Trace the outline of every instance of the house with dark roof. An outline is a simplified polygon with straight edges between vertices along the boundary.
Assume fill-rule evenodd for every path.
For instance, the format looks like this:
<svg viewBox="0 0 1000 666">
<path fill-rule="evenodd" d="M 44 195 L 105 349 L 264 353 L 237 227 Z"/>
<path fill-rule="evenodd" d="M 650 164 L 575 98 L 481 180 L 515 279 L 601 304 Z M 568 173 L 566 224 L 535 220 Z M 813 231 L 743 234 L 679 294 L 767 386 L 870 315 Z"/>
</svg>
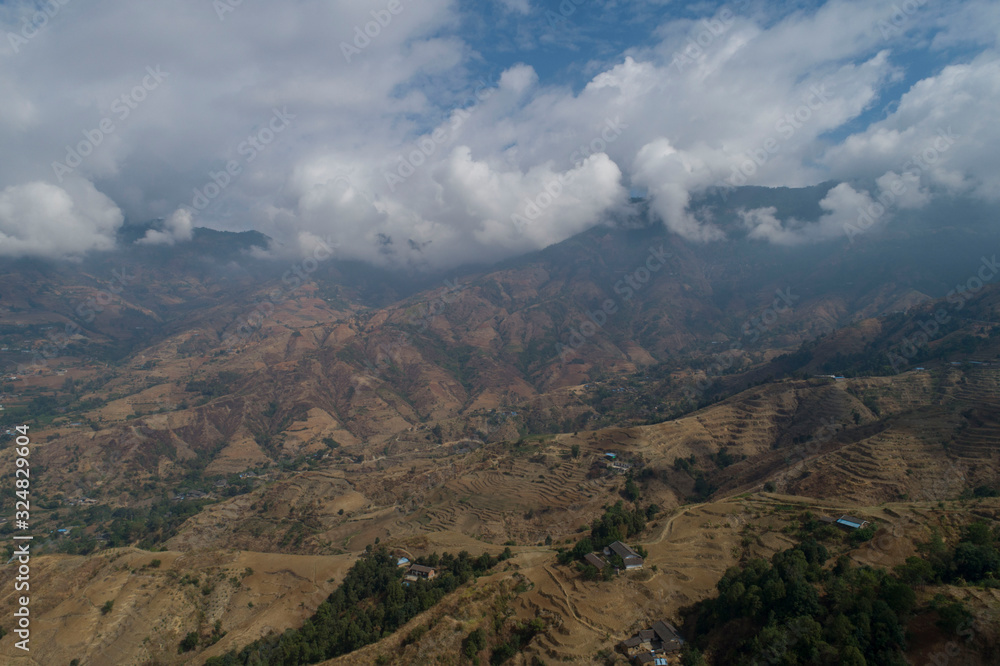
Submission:
<svg viewBox="0 0 1000 666">
<path fill-rule="evenodd" d="M 661 648 L 664 652 L 670 653 L 680 651 L 684 642 L 676 628 L 669 623 L 662 621 L 657 621 L 653 623 L 652 628 L 660 642 Z"/>
<path fill-rule="evenodd" d="M 643 568 L 644 560 L 634 549 L 619 541 L 615 541 L 604 549 L 604 554 L 608 556 L 615 554 L 622 558 L 626 570 L 639 569 Z"/>
<path fill-rule="evenodd" d="M 607 566 L 607 562 L 595 553 L 589 553 L 584 557 L 584 561 L 599 570 L 603 570 Z"/>
<path fill-rule="evenodd" d="M 628 639 L 619 643 L 619 648 L 634 664 L 651 664 L 655 666 L 668 664 L 667 656 L 679 652 L 682 648 L 684 641 L 674 626 L 664 621 L 655 621 L 651 628 L 642 630 Z"/>
<path fill-rule="evenodd" d="M 407 575 L 404 576 L 404 581 L 414 582 L 419 579 L 432 580 L 437 577 L 437 572 L 435 568 L 425 566 L 416 564 L 414 564 L 408 568 Z"/>
</svg>

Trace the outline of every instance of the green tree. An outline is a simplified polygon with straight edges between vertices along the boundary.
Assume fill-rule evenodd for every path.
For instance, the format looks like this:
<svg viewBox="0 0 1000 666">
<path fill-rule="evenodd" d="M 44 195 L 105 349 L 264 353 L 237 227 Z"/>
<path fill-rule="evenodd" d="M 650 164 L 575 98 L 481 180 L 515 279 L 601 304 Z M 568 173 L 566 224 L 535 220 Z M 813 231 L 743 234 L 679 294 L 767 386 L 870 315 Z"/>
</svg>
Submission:
<svg viewBox="0 0 1000 666">
<path fill-rule="evenodd" d="M 682 650 L 680 662 L 682 666 L 707 666 L 707 663 L 701 653 L 698 649 L 686 643 Z"/>
<path fill-rule="evenodd" d="M 470 659 L 474 658 L 477 654 L 485 648 L 486 642 L 486 638 L 485 634 L 481 628 L 477 628 L 470 633 L 463 641 L 463 654 Z"/>
<path fill-rule="evenodd" d="M 840 666 L 867 666 L 868 663 L 859 649 L 853 645 L 848 645 L 840 652 Z"/>
<path fill-rule="evenodd" d="M 188 633 L 180 643 L 178 649 L 179 653 L 189 652 L 197 647 L 199 640 L 199 636 L 196 630 Z"/>
<path fill-rule="evenodd" d="M 1000 571 L 1000 553 L 991 545 L 981 545 L 971 542 L 960 542 L 954 550 L 953 560 L 956 574 L 968 581 L 978 581 L 984 578 L 990 573 Z"/>
</svg>

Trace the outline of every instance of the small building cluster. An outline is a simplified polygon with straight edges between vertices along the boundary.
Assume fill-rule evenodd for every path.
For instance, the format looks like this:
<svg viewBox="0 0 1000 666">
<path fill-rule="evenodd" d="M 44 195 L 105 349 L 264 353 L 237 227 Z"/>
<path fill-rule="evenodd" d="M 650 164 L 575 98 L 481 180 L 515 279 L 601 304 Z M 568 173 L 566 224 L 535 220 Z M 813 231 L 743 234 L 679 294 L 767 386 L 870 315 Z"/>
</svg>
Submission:
<svg viewBox="0 0 1000 666">
<path fill-rule="evenodd" d="M 623 460 L 619 460 L 617 453 L 611 452 L 606 452 L 603 457 L 606 467 L 614 473 L 622 474 L 631 470 L 635 466 L 631 463 Z"/>
<path fill-rule="evenodd" d="M 667 666 L 669 663 L 668 656 L 679 652 L 685 642 L 675 627 L 668 622 L 662 621 L 655 621 L 651 628 L 642 630 L 633 636 L 621 642 L 618 648 L 635 664 L 640 665 Z"/>
<path fill-rule="evenodd" d="M 634 549 L 619 541 L 615 541 L 604 549 L 605 556 L 609 556 L 613 553 L 619 556 L 623 560 L 626 570 L 641 569 L 644 564 L 644 560 Z"/>
<path fill-rule="evenodd" d="M 843 515 L 839 518 L 834 518 L 826 516 L 820 517 L 820 521 L 828 524 L 832 524 L 850 531 L 862 529 L 870 525 L 869 521 L 849 515 Z"/>
<path fill-rule="evenodd" d="M 434 580 L 437 576 L 437 572 L 435 568 L 425 566 L 416 564 L 412 564 L 403 579 L 406 582 L 415 582 L 420 579 L 427 580 Z"/>
<path fill-rule="evenodd" d="M 642 569 L 645 561 L 637 552 L 627 545 L 619 541 L 616 541 L 604 548 L 602 554 L 594 552 L 588 554 L 584 556 L 584 561 L 599 570 L 602 570 L 609 565 L 609 559 L 613 554 L 621 557 L 626 570 Z"/>
</svg>

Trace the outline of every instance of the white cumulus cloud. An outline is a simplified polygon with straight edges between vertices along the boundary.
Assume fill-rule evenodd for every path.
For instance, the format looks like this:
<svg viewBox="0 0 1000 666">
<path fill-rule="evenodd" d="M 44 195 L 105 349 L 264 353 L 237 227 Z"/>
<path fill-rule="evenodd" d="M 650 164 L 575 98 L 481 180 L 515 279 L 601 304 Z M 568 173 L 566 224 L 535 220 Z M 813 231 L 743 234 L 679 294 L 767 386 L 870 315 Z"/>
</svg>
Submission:
<svg viewBox="0 0 1000 666">
<path fill-rule="evenodd" d="M 70 180 L 62 187 L 43 182 L 32 182 L 21 185 L 9 186 L 0 191 L 0 255 L 9 257 L 28 256 L 51 258 L 77 257 L 93 250 L 107 250 L 115 247 L 115 234 L 123 222 L 123 214 L 112 200 L 96 190 L 90 182 L 79 180 Z"/>
<path fill-rule="evenodd" d="M 92 0 L 84 9 L 71 2 L 15 51 L 0 39 L 0 189 L 9 208 L 44 210 L 36 191 L 43 187 L 72 214 L 49 216 L 51 237 L 72 237 L 89 224 L 91 242 L 74 242 L 78 252 L 105 247 L 111 238 L 94 210 L 121 210 L 132 220 L 169 219 L 143 243 L 184 241 L 192 221 L 179 212 L 210 184 L 216 195 L 198 210 L 197 223 L 220 229 L 256 229 L 277 239 L 275 250 L 299 251 L 303 238 L 332 239 L 340 255 L 384 264 L 440 267 L 496 259 L 543 247 L 610 218 L 637 188 L 650 194 L 650 210 L 669 230 L 696 242 L 725 241 L 722 230 L 690 204 L 707 188 L 742 184 L 795 187 L 837 180 L 817 220 L 780 220 L 765 209 L 744 213 L 753 238 L 789 245 L 833 238 L 857 206 L 874 204 L 896 185 L 890 210 L 920 208 L 941 191 L 995 201 L 1000 195 L 1000 58 L 997 48 L 1000 20 L 993 1 L 964 0 L 944 6 L 925 2 L 888 36 L 877 26 L 893 17 L 893 7 L 861 0 L 830 0 L 810 7 L 737 3 L 720 9 L 657 2 L 618 6 L 631 34 L 612 48 L 588 49 L 570 39 L 617 32 L 613 12 L 574 2 L 572 14 L 550 27 L 543 4 L 513 0 L 476 7 L 449 0 L 406 1 L 388 15 L 385 1 L 239 5 L 221 19 L 208 3 L 182 0 L 167 6 Z M 5 213 L 3 254 L 62 254 L 61 240 L 24 231 Z M 101 205 L 83 204 L 75 184 L 58 185 L 52 165 L 89 140 L 71 178 L 92 182 L 104 195 Z M 0 32 L 17 32 L 35 3 L 20 0 L 0 6 Z M 141 89 L 149 67 L 170 73 L 161 83 Z M 293 118 L 279 133 L 270 124 L 278 108 Z M 889 210 L 878 224 L 893 223 Z"/>
<path fill-rule="evenodd" d="M 173 245 L 177 242 L 191 240 L 194 228 L 191 211 L 182 208 L 176 211 L 164 221 L 163 230 L 148 230 L 144 237 L 136 241 L 137 244 L 158 245 Z"/>
</svg>

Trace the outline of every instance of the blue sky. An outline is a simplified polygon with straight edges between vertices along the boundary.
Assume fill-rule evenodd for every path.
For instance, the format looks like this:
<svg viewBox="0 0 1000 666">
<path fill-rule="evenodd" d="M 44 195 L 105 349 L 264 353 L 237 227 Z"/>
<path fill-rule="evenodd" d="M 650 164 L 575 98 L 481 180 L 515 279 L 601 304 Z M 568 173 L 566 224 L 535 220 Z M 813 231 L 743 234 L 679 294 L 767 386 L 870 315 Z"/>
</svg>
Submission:
<svg viewBox="0 0 1000 666">
<path fill-rule="evenodd" d="M 993 119 L 1000 104 L 1000 15 L 994 2 L 975 0 L 949 3 L 841 0 L 817 3 L 714 3 L 499 0 L 463 4 L 449 0 L 302 0 L 290 5 L 228 0 L 180 0 L 165 7 L 110 0 L 60 4 L 4 1 L 0 11 L 0 256 L 70 257 L 115 246 L 115 230 L 128 220 L 166 219 L 165 229 L 141 242 L 175 244 L 190 239 L 192 226 L 259 230 L 275 238 L 274 255 L 307 252 L 320 239 L 335 241 L 346 256 L 388 265 L 436 267 L 473 260 L 492 261 L 547 246 L 614 217 L 637 190 L 648 194 L 655 221 L 692 242 L 728 242 L 726 235 L 690 203 L 706 188 L 747 184 L 791 187 L 837 181 L 816 220 L 779 219 L 768 209 L 739 211 L 752 241 L 792 245 L 844 238 L 847 226 L 881 200 L 890 204 L 876 225 L 893 225 L 897 211 L 922 209 L 937 196 L 963 196 L 994 202 L 1000 189 L 1000 133 Z"/>
</svg>

